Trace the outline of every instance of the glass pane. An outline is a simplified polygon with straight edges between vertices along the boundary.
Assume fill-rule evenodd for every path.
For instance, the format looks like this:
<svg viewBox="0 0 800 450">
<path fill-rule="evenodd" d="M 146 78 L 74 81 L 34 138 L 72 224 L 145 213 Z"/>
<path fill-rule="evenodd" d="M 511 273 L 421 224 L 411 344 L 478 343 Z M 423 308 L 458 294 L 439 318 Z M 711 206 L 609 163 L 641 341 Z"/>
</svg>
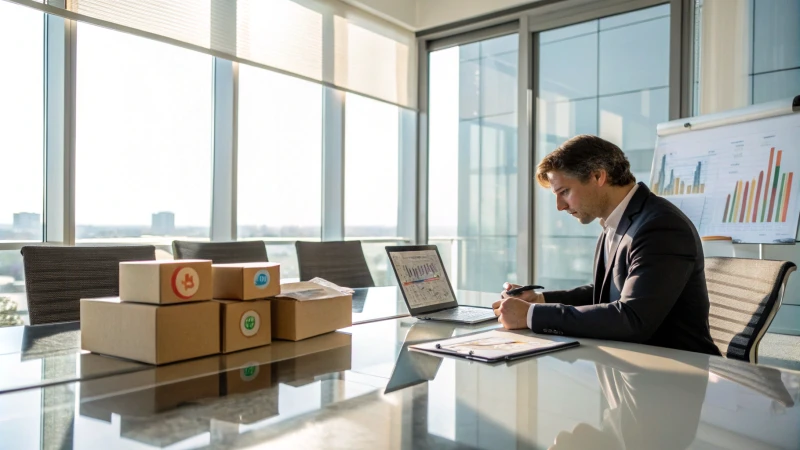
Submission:
<svg viewBox="0 0 800 450">
<path fill-rule="evenodd" d="M 517 103 L 518 35 L 511 35 L 430 53 L 429 180 L 429 242 L 438 245 L 452 282 L 460 289 L 496 292 L 504 281 L 516 281 L 517 131 Z"/>
<path fill-rule="evenodd" d="M 597 96 L 598 81 L 597 77 L 598 71 L 597 53 L 598 37 L 597 32 L 592 34 L 561 40 L 549 43 L 541 43 L 538 49 L 539 53 L 539 97 L 546 100 L 559 101 Z M 543 32 L 540 36 L 545 36 L 558 30 Z"/>
<path fill-rule="evenodd" d="M 590 21 L 555 29 L 540 33 L 539 38 L 540 44 L 544 44 L 552 42 L 589 34 L 595 34 L 598 30 L 598 21 Z"/>
<path fill-rule="evenodd" d="M 619 27 L 636 23 L 648 21 L 658 18 L 669 17 L 670 13 L 670 9 L 668 4 L 640 10 L 599 19 L 599 24 L 600 30 Z"/>
<path fill-rule="evenodd" d="M 726 0 L 705 0 L 695 5 L 695 44 L 694 48 L 695 72 L 694 115 L 713 113 L 779 99 L 787 99 L 800 93 L 800 83 L 795 71 L 800 69 L 800 29 L 797 25 L 797 19 L 800 14 L 800 0 L 759 0 L 734 2 Z"/>
<path fill-rule="evenodd" d="M 7 251 L 0 251 L 0 327 L 21 325 L 28 322 L 27 303 L 25 294 L 24 273 L 22 256 L 19 250 L 9 250 Z"/>
<path fill-rule="evenodd" d="M 239 64 L 238 162 L 238 239 L 269 238 L 290 242 L 298 239 L 317 240 L 321 237 L 322 123 L 322 110 L 323 86 L 247 65 Z M 288 268 L 282 268 L 282 276 L 288 276 Z M 268 254 L 272 261 L 274 255 Z"/>
<path fill-rule="evenodd" d="M 281 282 L 295 282 L 300 280 L 298 263 L 296 249 L 294 242 L 284 244 L 276 243 L 267 243 L 266 245 L 268 258 L 270 262 L 275 262 L 281 264 Z"/>
<path fill-rule="evenodd" d="M 391 245 L 408 245 L 403 241 L 399 241 L 389 242 L 384 241 L 380 242 L 362 242 L 362 248 L 364 252 L 367 263 L 376 286 L 390 286 L 397 285 L 397 279 L 390 264 L 385 247 Z"/>
<path fill-rule="evenodd" d="M 668 23 L 669 7 L 665 5 L 613 17 L 613 28 L 608 21 L 599 28 L 607 30 L 576 38 L 600 43 L 599 47 L 585 46 L 584 53 L 570 53 L 564 50 L 554 51 L 549 48 L 562 42 L 540 44 L 541 55 L 549 53 L 554 57 L 540 61 L 540 72 L 564 75 L 552 76 L 553 84 L 541 87 L 537 104 L 537 162 L 566 140 L 578 134 L 595 134 L 620 146 L 630 161 L 635 176 L 640 180 L 646 180 L 651 166 L 657 124 L 668 120 L 668 77 L 669 35 Z M 591 282 L 595 244 L 601 228 L 598 224 L 583 225 L 568 215 L 557 211 L 555 197 L 549 190 L 537 187 L 535 191 L 536 249 L 535 280 L 549 289 L 566 289 Z M 553 95 L 552 89 L 557 88 L 564 92 L 572 92 L 599 84 L 601 94 L 580 100 L 564 101 L 562 96 Z M 599 63 L 600 72 L 593 71 L 585 65 L 587 60 Z M 582 79 L 569 78 L 569 72 L 581 72 Z M 607 93 L 625 91 L 611 96 Z M 563 80 L 576 83 L 574 87 Z M 546 33 L 559 33 L 558 29 Z M 626 67 L 622 74 L 620 67 Z"/>
<path fill-rule="evenodd" d="M 0 2 L 0 51 L 6 64 L 0 72 L 0 164 L 5 190 L 0 206 L 0 241 L 42 241 L 43 192 L 44 182 L 43 158 L 44 114 L 43 106 L 44 66 L 44 14 L 35 10 L 5 2 Z"/>
<path fill-rule="evenodd" d="M 753 75 L 753 104 L 771 101 L 791 98 L 796 95 L 800 94 L 800 69 L 790 70 Z"/>
<path fill-rule="evenodd" d="M 794 0 L 754 0 L 754 6 L 753 55 L 753 73 L 759 73 L 800 67 L 800 28 L 797 21 L 800 17 L 800 1 Z M 795 89 L 794 94 L 800 92 Z M 757 103 L 756 98 L 753 103 Z"/>
<path fill-rule="evenodd" d="M 400 109 L 395 106 L 352 94 L 346 94 L 345 110 L 345 238 L 362 240 L 362 247 L 376 286 L 391 285 L 395 283 L 395 277 L 389 265 L 385 250 L 385 245 L 395 245 L 398 233 L 399 171 L 400 122 Z M 381 237 L 391 239 L 372 242 L 368 240 Z"/>
<path fill-rule="evenodd" d="M 211 56 L 79 22 L 77 66 L 76 205 L 76 237 L 79 242 L 147 242 L 170 241 L 175 238 L 208 239 L 211 213 L 212 60 Z"/>
<path fill-rule="evenodd" d="M 398 186 L 399 108 L 395 106 L 352 94 L 346 94 L 345 119 L 345 234 L 346 238 L 397 237 L 398 199 Z"/>
<path fill-rule="evenodd" d="M 599 85 L 600 95 L 606 95 L 668 86 L 669 76 L 669 16 L 659 19 L 637 22 L 600 32 Z"/>
<path fill-rule="evenodd" d="M 614 143 L 627 152 L 636 150 L 653 148 L 655 144 L 657 124 L 668 121 L 668 108 L 664 108 L 668 103 L 668 88 L 645 90 L 632 93 L 601 97 L 599 101 L 600 137 L 610 141 Z M 649 172 L 649 166 L 645 169 Z"/>
</svg>

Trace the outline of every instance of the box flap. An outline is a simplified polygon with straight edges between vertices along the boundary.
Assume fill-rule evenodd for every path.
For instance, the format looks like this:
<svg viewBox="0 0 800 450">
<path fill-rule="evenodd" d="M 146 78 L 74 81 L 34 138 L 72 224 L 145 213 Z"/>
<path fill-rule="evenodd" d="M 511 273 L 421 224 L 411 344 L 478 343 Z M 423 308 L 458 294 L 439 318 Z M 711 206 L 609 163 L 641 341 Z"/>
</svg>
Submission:
<svg viewBox="0 0 800 450">
<path fill-rule="evenodd" d="M 281 284 L 281 294 L 275 297 L 279 299 L 290 299 L 300 301 L 322 300 L 346 296 L 350 297 L 334 289 L 310 282 L 297 282 L 293 283 Z"/>
</svg>

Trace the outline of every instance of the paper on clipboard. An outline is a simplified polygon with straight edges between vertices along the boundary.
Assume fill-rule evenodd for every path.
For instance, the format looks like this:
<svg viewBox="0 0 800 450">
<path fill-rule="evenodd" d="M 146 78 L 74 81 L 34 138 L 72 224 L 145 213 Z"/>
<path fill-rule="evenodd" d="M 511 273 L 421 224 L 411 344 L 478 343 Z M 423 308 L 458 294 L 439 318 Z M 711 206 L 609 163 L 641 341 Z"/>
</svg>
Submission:
<svg viewBox="0 0 800 450">
<path fill-rule="evenodd" d="M 494 330 L 486 332 L 444 340 L 412 345 L 408 347 L 413 350 L 453 355 L 488 362 L 516 359 L 518 357 L 531 356 L 536 354 L 549 352 L 578 345 L 578 341 L 557 341 L 505 331 Z"/>
</svg>

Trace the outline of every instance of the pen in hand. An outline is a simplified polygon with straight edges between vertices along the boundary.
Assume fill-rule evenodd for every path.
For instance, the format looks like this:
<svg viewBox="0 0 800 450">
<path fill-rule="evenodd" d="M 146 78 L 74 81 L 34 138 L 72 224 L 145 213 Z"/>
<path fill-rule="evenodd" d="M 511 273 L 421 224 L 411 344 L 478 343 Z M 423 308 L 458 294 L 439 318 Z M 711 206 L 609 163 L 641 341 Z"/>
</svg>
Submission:
<svg viewBox="0 0 800 450">
<path fill-rule="evenodd" d="M 521 294 L 521 293 L 529 290 L 538 289 L 544 289 L 544 287 L 543 286 L 535 285 L 525 285 L 527 286 L 522 286 L 514 289 L 508 290 L 507 293 L 510 296 L 515 296 Z"/>
</svg>

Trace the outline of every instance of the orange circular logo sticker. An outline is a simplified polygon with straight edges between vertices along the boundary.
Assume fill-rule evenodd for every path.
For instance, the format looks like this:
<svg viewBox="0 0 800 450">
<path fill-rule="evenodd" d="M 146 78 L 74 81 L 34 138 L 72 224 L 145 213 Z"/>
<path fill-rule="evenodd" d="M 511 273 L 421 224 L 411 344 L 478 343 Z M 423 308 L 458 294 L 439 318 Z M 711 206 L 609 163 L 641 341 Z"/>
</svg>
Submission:
<svg viewBox="0 0 800 450">
<path fill-rule="evenodd" d="M 171 287 L 176 296 L 182 299 L 189 299 L 198 292 L 200 280 L 196 270 L 190 267 L 178 267 L 173 273 L 171 280 Z"/>
</svg>

